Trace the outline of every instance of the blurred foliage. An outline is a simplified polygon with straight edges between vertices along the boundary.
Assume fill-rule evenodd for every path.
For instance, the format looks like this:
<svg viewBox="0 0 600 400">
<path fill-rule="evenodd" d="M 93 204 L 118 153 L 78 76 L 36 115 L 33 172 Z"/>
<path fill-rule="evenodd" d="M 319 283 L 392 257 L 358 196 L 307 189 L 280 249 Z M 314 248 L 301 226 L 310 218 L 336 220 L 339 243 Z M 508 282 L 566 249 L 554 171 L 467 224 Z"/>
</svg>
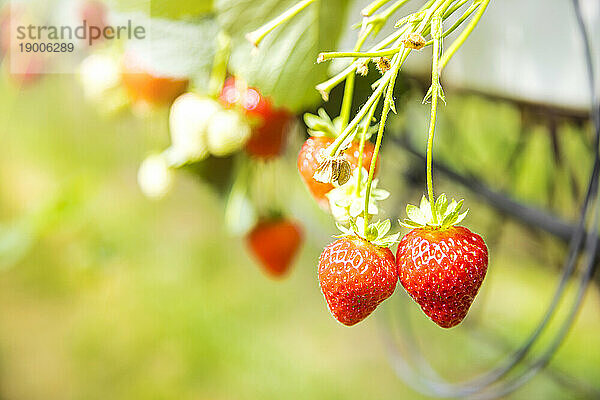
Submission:
<svg viewBox="0 0 600 400">
<path fill-rule="evenodd" d="M 315 64 L 318 54 L 324 49 L 335 49 L 346 23 L 331 23 L 331 21 L 345 21 L 349 2 L 342 0 L 332 0 L 312 4 L 283 26 L 279 27 L 264 39 L 257 50 L 245 38 L 246 34 L 276 17 L 293 5 L 296 0 L 271 0 L 258 2 L 225 0 L 199 1 L 178 0 L 165 2 L 152 2 L 125 0 L 116 0 L 117 9 L 123 14 L 117 14 L 116 19 L 131 18 L 131 11 L 143 12 L 133 18 L 139 25 L 151 27 L 149 40 L 134 41 L 129 44 L 141 58 L 144 64 L 163 75 L 176 77 L 191 76 L 197 89 L 202 92 L 206 90 L 212 61 L 216 51 L 216 32 L 220 31 L 232 37 L 233 45 L 229 68 L 232 73 L 245 79 L 250 85 L 259 87 L 263 94 L 270 96 L 276 105 L 282 105 L 293 111 L 301 111 L 318 103 L 320 97 L 313 87 L 328 77 L 328 66 Z M 152 19 L 145 20 L 144 14 Z"/>
<path fill-rule="evenodd" d="M 243 2 L 231 0 L 216 0 L 216 7 L 221 27 L 234 38 L 234 47 L 230 67 L 233 73 L 243 77 L 250 84 L 259 87 L 264 94 L 271 96 L 274 102 L 279 105 L 285 105 L 288 109 L 300 111 L 318 101 L 319 96 L 314 87 L 328 77 L 328 66 L 324 64 L 316 64 L 317 55 L 325 49 L 334 49 L 345 25 L 344 23 L 332 23 L 332 21 L 345 21 L 349 2 L 342 0 L 330 0 L 313 4 L 283 26 L 278 28 L 265 38 L 254 52 L 252 46 L 243 36 L 274 18 L 297 2 L 293 0 L 272 0 L 257 2 Z"/>
<path fill-rule="evenodd" d="M 505 101 L 481 98 L 475 95 L 455 93 L 446 106 L 440 112 L 435 140 L 434 157 L 460 173 L 475 177 L 511 197 L 530 205 L 543 208 L 568 220 L 576 217 L 587 187 L 593 163 L 591 129 L 589 124 L 581 124 L 578 118 L 571 120 L 550 115 L 530 117 L 528 110 L 515 107 Z M 420 103 L 421 92 L 414 88 L 401 95 L 404 111 L 391 122 L 391 131 L 404 135 L 413 147 L 424 153 L 426 141 L 426 131 L 429 115 L 428 109 Z"/>
<path fill-rule="evenodd" d="M 107 0 L 106 2 L 118 11 L 125 12 L 142 12 L 149 13 L 151 17 L 155 18 L 176 19 L 189 19 L 209 13 L 213 10 L 213 0 L 181 0 L 161 1 L 139 0 Z"/>
</svg>

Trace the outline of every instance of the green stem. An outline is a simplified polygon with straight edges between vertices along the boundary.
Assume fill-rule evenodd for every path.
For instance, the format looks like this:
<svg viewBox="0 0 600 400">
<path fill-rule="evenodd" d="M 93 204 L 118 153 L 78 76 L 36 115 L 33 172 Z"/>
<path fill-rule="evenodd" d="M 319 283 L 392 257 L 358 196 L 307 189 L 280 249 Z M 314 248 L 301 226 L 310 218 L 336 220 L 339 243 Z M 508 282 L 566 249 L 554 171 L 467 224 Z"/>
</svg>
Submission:
<svg viewBox="0 0 600 400">
<path fill-rule="evenodd" d="M 378 101 L 374 103 L 365 119 L 363 126 L 361 128 L 361 132 L 359 148 L 359 155 L 357 164 L 358 166 L 357 179 L 356 190 L 355 192 L 357 197 L 359 197 L 361 192 L 361 184 L 362 166 L 364 154 L 364 150 L 366 139 L 366 132 L 369 130 L 373 116 L 377 107 Z"/>
<path fill-rule="evenodd" d="M 380 8 L 389 2 L 391 0 L 376 0 L 371 3 L 366 7 L 362 9 L 361 14 L 366 17 L 370 16 Z"/>
<path fill-rule="evenodd" d="M 402 19 L 403 23 L 399 26 L 396 26 L 398 29 L 364 53 L 365 55 L 371 52 L 376 56 L 382 56 L 374 52 L 383 51 L 387 51 L 386 47 L 390 45 L 410 31 L 414 31 L 419 32 L 425 36 L 429 33 L 430 29 L 429 25 L 430 19 L 434 11 L 440 7 L 443 3 L 439 1 L 430 0 L 416 12 Z M 329 79 L 317 85 L 316 88 L 320 93 L 324 101 L 328 101 L 329 92 L 343 81 L 349 74 L 353 74 L 362 61 L 356 60 L 343 70 Z M 461 0 L 451 7 L 444 8 L 443 19 L 450 17 L 459 7 L 466 3 L 466 0 Z M 344 53 L 321 53 L 325 58 L 318 61 L 323 61 L 329 58 L 335 58 L 335 55 L 344 55 Z M 407 23 L 412 19 L 409 17 L 421 14 L 424 15 L 410 24 Z M 417 22 L 421 22 L 421 26 L 415 30 L 413 25 Z M 357 54 L 348 54 L 348 56 L 355 55 L 360 58 L 364 56 Z M 395 44 L 390 51 L 395 51 L 396 46 Z"/>
<path fill-rule="evenodd" d="M 382 17 L 386 20 L 392 15 L 405 4 L 411 0 L 399 0 L 391 6 L 382 13 Z"/>
<path fill-rule="evenodd" d="M 362 166 L 364 154 L 364 150 L 366 139 L 366 133 L 370 125 L 371 124 L 366 124 L 362 128 L 360 132 L 359 155 L 357 163 L 357 169 L 358 167 L 357 175 L 357 179 L 355 191 L 356 196 L 359 197 L 360 195 L 361 180 L 362 170 Z"/>
<path fill-rule="evenodd" d="M 254 46 L 258 46 L 265 36 L 279 26 L 285 23 L 291 19 L 300 12 L 316 0 L 302 0 L 292 7 L 287 10 L 283 13 L 256 30 L 247 34 L 246 39 L 250 41 Z"/>
<path fill-rule="evenodd" d="M 482 0 L 481 4 L 477 12 L 473 18 L 467 26 L 461 33 L 458 37 L 450 46 L 442 56 L 439 62 L 438 68 L 441 70 L 445 67 L 448 62 L 456 52 L 464 43 L 480 20 L 484 13 L 490 1 L 491 0 Z"/>
<path fill-rule="evenodd" d="M 432 74 L 431 97 L 431 109 L 427 148 L 427 155 L 426 159 L 427 171 L 427 190 L 432 213 L 433 223 L 437 225 L 437 216 L 435 210 L 435 203 L 433 183 L 433 172 L 432 159 L 433 145 L 436 121 L 438 99 L 440 87 L 439 78 L 439 70 L 438 66 L 440 53 L 440 46 L 443 34 L 442 23 L 442 19 L 440 15 L 436 15 L 432 21 L 433 52 L 432 63 Z"/>
<path fill-rule="evenodd" d="M 397 48 L 387 49 L 379 51 L 369 52 L 359 52 L 355 51 L 351 52 L 332 52 L 320 53 L 317 62 L 321 62 L 336 58 L 345 58 L 349 57 L 356 58 L 368 58 L 390 56 L 395 55 L 403 49 L 400 47 Z"/>
<path fill-rule="evenodd" d="M 474 4 L 470 6 L 460 18 L 448 29 L 443 33 L 442 37 L 445 38 L 455 30 L 480 6 L 479 2 L 478 4 Z M 433 44 L 433 39 L 429 41 L 423 46 L 425 47 L 430 45 Z"/>
<path fill-rule="evenodd" d="M 228 65 L 231 48 L 231 40 L 229 36 L 221 32 L 217 38 L 217 51 L 214 57 L 213 65 L 209 82 L 209 96 L 218 97 L 222 89 L 227 73 L 227 65 Z"/>
<path fill-rule="evenodd" d="M 355 80 L 355 74 L 351 74 L 347 76 L 346 81 L 340 115 L 341 123 L 341 130 L 343 131 L 346 127 L 348 123 L 351 111 L 352 105 L 353 96 Z M 366 39 L 371 32 L 373 28 L 371 25 L 365 31 L 360 33 L 354 48 L 355 51 L 359 51 L 363 45 Z"/>
<path fill-rule="evenodd" d="M 359 122 L 364 118 L 367 112 L 374 102 L 382 95 L 383 91 L 388 85 L 391 79 L 397 75 L 398 71 L 392 67 L 379 81 L 379 85 L 375 90 L 366 103 L 359 111 L 359 112 L 340 136 L 328 147 L 330 156 L 336 155 L 339 151 L 341 145 L 350 135 Z M 426 17 L 421 22 L 416 32 L 420 32 L 424 31 L 428 23 L 430 23 L 433 15 L 444 3 L 442 0 L 438 0 L 432 8 L 428 10 Z M 406 49 L 402 54 L 396 54 L 393 59 L 397 62 L 400 68 L 410 53 L 410 49 Z M 398 45 L 401 45 L 398 38 Z"/>
<path fill-rule="evenodd" d="M 357 60 L 352 63 L 342 71 L 331 78 L 317 85 L 316 88 L 321 94 L 323 99 L 327 102 L 329 92 L 346 78 L 349 74 L 353 74 L 361 61 Z M 371 51 L 377 51 L 382 49 L 398 40 L 401 36 L 405 34 L 408 29 L 408 25 L 400 29 L 395 31 L 379 43 L 368 50 Z"/>
<path fill-rule="evenodd" d="M 332 156 L 336 155 L 341 146 L 342 143 L 346 141 L 353 132 L 354 129 L 358 124 L 365 116 L 369 110 L 382 94 L 385 87 L 385 85 L 382 85 L 376 89 L 369 98 L 366 103 L 359 111 L 346 128 L 335 140 L 329 147 L 329 155 Z"/>
<path fill-rule="evenodd" d="M 367 232 L 368 224 L 369 223 L 368 212 L 372 183 L 381 144 L 385 128 L 386 121 L 393 102 L 393 94 L 396 78 L 402 64 L 403 57 L 400 55 L 396 55 L 393 60 L 389 82 L 387 86 L 387 90 L 384 101 L 383 109 L 379 125 L 377 137 L 375 146 L 370 166 L 369 174 L 366 187 L 364 209 L 364 232 Z M 407 48 L 405 52 L 410 52 Z M 385 85 L 381 85 L 382 89 Z"/>
<path fill-rule="evenodd" d="M 456 10 L 469 1 L 470 0 L 460 0 L 460 1 L 453 5 L 444 13 L 443 18 L 445 19 L 447 18 L 456 11 Z M 474 4 L 471 6 L 475 5 L 476 4 Z M 477 7 L 479 4 L 476 5 Z"/>
<path fill-rule="evenodd" d="M 340 113 L 341 125 L 341 132 L 345 129 L 348 124 L 349 119 L 351 111 L 353 95 L 355 79 L 356 75 L 352 74 L 347 77 L 345 85 L 343 99 Z"/>
</svg>

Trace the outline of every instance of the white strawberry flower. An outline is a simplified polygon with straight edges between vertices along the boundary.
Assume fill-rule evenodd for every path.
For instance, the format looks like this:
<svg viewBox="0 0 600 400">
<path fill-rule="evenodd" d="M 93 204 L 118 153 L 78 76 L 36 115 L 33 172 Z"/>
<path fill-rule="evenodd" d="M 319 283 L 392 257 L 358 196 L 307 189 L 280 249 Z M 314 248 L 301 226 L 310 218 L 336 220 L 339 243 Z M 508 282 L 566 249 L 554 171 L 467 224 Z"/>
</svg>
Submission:
<svg viewBox="0 0 600 400">
<path fill-rule="evenodd" d="M 207 157 L 209 153 L 207 141 L 207 132 L 211 121 L 213 117 L 223 110 L 222 106 L 215 100 L 211 98 L 202 96 L 192 93 L 186 93 L 176 99 L 171 108 L 169 121 L 171 138 L 170 161 L 175 165 L 199 161 Z"/>
<path fill-rule="evenodd" d="M 157 199 L 163 197 L 171 189 L 173 180 L 171 168 L 166 158 L 161 154 L 155 154 L 146 158 L 142 163 L 138 171 L 138 185 L 145 196 Z"/>
<path fill-rule="evenodd" d="M 357 194 L 357 181 L 359 169 L 356 167 L 351 178 L 345 185 L 336 187 L 325 195 L 329 200 L 330 210 L 335 220 L 344 226 L 363 214 L 367 183 L 368 179 L 368 173 L 363 167 L 360 175 L 361 179 L 360 188 L 360 193 Z M 377 215 L 379 212 L 377 201 L 383 200 L 389 197 L 390 193 L 382 189 L 377 189 L 378 180 L 374 179 L 372 182 L 371 194 L 369 198 L 368 215 Z"/>
<path fill-rule="evenodd" d="M 207 132 L 207 143 L 210 153 L 219 157 L 226 156 L 241 150 L 251 136 L 251 128 L 247 121 L 236 110 L 222 110 L 213 116 L 210 121 Z"/>
</svg>

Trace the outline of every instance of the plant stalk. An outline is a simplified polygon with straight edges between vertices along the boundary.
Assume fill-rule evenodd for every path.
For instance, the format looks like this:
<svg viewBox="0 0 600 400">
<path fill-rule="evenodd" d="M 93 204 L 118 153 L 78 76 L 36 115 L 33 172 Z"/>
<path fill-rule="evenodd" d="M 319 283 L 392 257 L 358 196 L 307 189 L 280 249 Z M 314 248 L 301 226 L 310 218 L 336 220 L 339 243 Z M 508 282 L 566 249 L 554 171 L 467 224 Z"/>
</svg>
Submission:
<svg viewBox="0 0 600 400">
<path fill-rule="evenodd" d="M 400 54 L 393 57 L 392 67 L 389 72 L 391 72 L 388 84 L 379 86 L 382 88 L 387 86 L 387 90 L 384 101 L 383 109 L 378 130 L 377 138 L 370 166 L 365 195 L 364 218 L 364 232 L 367 232 L 368 224 L 369 223 L 368 212 L 371 188 L 383 135 L 384 133 L 386 120 L 393 103 L 393 95 L 396 78 L 404 59 Z M 409 53 L 409 48 L 404 51 Z"/>
<path fill-rule="evenodd" d="M 267 23 L 256 30 L 247 34 L 245 38 L 253 44 L 256 48 L 264 38 L 267 35 L 276 28 L 292 19 L 296 15 L 301 11 L 311 4 L 317 0 L 301 0 L 297 4 L 290 8 L 280 15 Z"/>
<path fill-rule="evenodd" d="M 445 67 L 448 62 L 460 47 L 463 45 L 467 38 L 468 38 L 483 15 L 490 1 L 491 0 L 482 0 L 482 1 L 477 12 L 473 18 L 466 27 L 461 33 L 458 37 L 450 46 L 442 56 L 439 62 L 438 68 L 441 70 Z"/>
</svg>

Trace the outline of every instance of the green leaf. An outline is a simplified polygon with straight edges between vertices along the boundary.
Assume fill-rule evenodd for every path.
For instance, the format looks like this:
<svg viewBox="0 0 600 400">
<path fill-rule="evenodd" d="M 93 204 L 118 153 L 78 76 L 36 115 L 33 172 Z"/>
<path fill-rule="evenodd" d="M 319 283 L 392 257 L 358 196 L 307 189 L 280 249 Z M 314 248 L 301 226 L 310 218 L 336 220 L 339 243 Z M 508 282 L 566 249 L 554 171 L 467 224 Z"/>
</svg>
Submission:
<svg viewBox="0 0 600 400">
<path fill-rule="evenodd" d="M 319 108 L 318 115 L 316 115 L 309 113 L 304 113 L 304 121 L 308 128 L 309 133 L 312 136 L 320 136 L 337 137 L 339 133 L 339 130 L 326 112 L 323 108 Z"/>
<path fill-rule="evenodd" d="M 445 213 L 448 207 L 448 202 L 447 198 L 445 194 L 441 194 L 436 201 L 435 207 L 439 216 L 443 216 Z"/>
<path fill-rule="evenodd" d="M 128 42 L 128 51 L 132 52 L 141 64 L 150 67 L 152 71 L 160 75 L 174 77 L 192 77 L 200 88 L 207 88 L 207 83 L 211 72 L 213 59 L 216 49 L 216 38 L 219 30 L 215 20 L 211 18 L 205 18 L 195 23 L 162 19 L 151 19 L 151 27 L 145 40 L 133 41 Z"/>
<path fill-rule="evenodd" d="M 117 11 L 128 12 L 140 11 L 148 14 L 153 17 L 167 18 L 172 19 L 189 19 L 209 13 L 213 11 L 213 0 L 180 0 L 158 1 L 122 0 L 114 0 L 110 3 Z"/>
<path fill-rule="evenodd" d="M 457 219 L 457 214 L 453 212 L 447 215 L 442 222 L 442 226 L 444 226 L 448 227 L 453 225 Z"/>
<path fill-rule="evenodd" d="M 346 12 L 350 3 L 345 0 L 328 0 L 313 3 L 285 24 L 278 27 L 264 38 L 257 50 L 243 36 L 256 29 L 279 15 L 297 2 L 296 0 L 269 0 L 259 1 L 215 0 L 220 25 L 234 38 L 234 49 L 229 67 L 233 73 L 241 76 L 251 85 L 259 87 L 264 94 L 270 96 L 276 105 L 284 105 L 292 111 L 297 111 L 308 108 L 319 101 L 319 95 L 314 86 L 328 77 L 328 65 L 315 63 L 320 52 L 335 49 L 344 25 L 341 21 L 345 21 Z"/>
<path fill-rule="evenodd" d="M 446 99 L 445 94 L 441 85 L 442 84 L 439 84 L 438 97 L 440 99 L 443 101 L 444 105 L 446 105 Z"/>
<path fill-rule="evenodd" d="M 410 220 L 422 225 L 426 225 L 427 221 L 421 210 L 417 207 L 409 204 L 406 209 L 407 216 L 408 216 Z"/>
<path fill-rule="evenodd" d="M 391 228 L 391 223 L 389 219 L 386 219 L 386 220 L 378 222 L 377 226 L 378 236 L 378 237 L 382 237 L 384 236 L 388 233 Z"/>
<path fill-rule="evenodd" d="M 398 220 L 398 221 L 400 225 L 409 229 L 412 229 L 422 227 L 422 225 L 408 219 L 406 219 L 403 221 Z"/>
<path fill-rule="evenodd" d="M 419 208 L 420 208 L 422 212 L 428 208 L 430 207 L 429 201 L 428 200 L 424 194 L 420 202 Z"/>
<path fill-rule="evenodd" d="M 419 209 L 420 208 L 422 214 L 427 222 L 429 222 L 433 220 L 432 215 L 431 204 L 424 194 L 421 200 L 421 201 Z"/>
<path fill-rule="evenodd" d="M 469 210 L 467 209 L 465 212 L 459 215 L 454 223 L 455 224 L 457 224 L 461 222 L 467 215 Z"/>
</svg>

